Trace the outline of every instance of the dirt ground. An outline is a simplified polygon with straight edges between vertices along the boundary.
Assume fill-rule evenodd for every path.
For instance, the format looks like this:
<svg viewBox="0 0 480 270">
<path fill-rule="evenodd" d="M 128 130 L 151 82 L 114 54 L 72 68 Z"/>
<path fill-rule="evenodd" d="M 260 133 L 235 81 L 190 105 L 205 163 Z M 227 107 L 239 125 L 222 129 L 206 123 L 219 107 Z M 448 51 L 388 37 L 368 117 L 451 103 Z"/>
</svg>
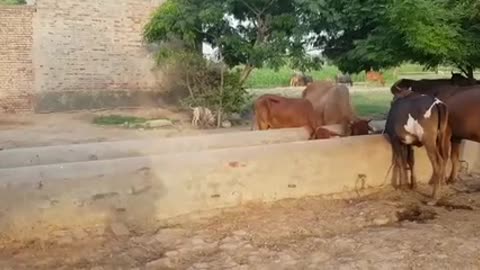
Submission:
<svg viewBox="0 0 480 270">
<path fill-rule="evenodd" d="M 111 269 L 330 269 L 480 269 L 480 181 L 468 179 L 469 192 L 458 193 L 451 188 L 440 206 L 432 207 L 425 205 L 425 196 L 419 193 L 394 191 L 387 188 L 377 191 L 367 197 L 345 200 L 326 200 L 316 197 L 282 201 L 266 204 L 251 204 L 241 207 L 223 210 L 221 214 L 200 218 L 188 218 L 150 233 L 142 234 L 120 228 L 101 234 L 91 234 L 85 231 L 69 232 L 58 232 L 57 237 L 48 241 L 33 241 L 29 243 L 4 243 L 0 248 L 0 269 L 90 269 L 94 270 Z M 430 187 L 420 187 L 424 193 Z"/>
<path fill-rule="evenodd" d="M 178 112 L 174 110 L 164 109 L 156 108 L 158 109 L 124 109 L 96 111 L 96 112 L 89 111 L 69 113 L 41 114 L 16 115 L 0 114 L 0 149 L 5 149 L 19 147 L 26 147 L 69 144 L 136 139 L 141 139 L 183 136 L 190 136 L 200 134 L 232 132 L 242 130 L 249 130 L 250 126 L 238 126 L 230 128 L 212 129 L 197 129 L 192 127 L 190 122 L 191 116 L 185 112 Z M 167 127 L 147 130 L 118 127 L 94 125 L 92 122 L 95 116 L 108 115 L 112 114 L 142 117 L 149 119 L 162 118 L 166 118 L 177 122 L 174 127 Z"/>
<path fill-rule="evenodd" d="M 419 193 L 394 191 L 388 188 L 380 189 L 366 197 L 347 200 L 327 200 L 317 197 L 281 201 L 274 203 L 254 203 L 236 208 L 223 210 L 203 217 L 187 216 L 168 226 L 159 225 L 158 230 L 147 233 L 141 233 L 119 224 L 114 228 L 100 232 L 93 232 L 80 229 L 76 231 L 57 231 L 51 239 L 26 242 L 0 242 L 0 269 L 81 269 L 96 270 L 119 269 L 355 269 L 480 269 L 480 176 L 472 176 L 465 181 L 468 193 L 449 188 L 447 196 L 440 206 L 433 207 L 425 205 L 426 197 Z M 4 148 L 159 137 L 184 136 L 202 133 L 225 132 L 249 129 L 245 126 L 218 130 L 197 130 L 189 127 L 188 115 L 158 109 L 137 111 L 108 111 L 16 117 L 2 117 L 0 121 L 0 148 Z M 96 114 L 124 113 L 150 117 L 165 117 L 181 121 L 176 127 L 153 130 L 145 130 L 92 126 L 91 121 Z M 424 193 L 431 188 L 422 186 L 419 190 Z"/>
</svg>

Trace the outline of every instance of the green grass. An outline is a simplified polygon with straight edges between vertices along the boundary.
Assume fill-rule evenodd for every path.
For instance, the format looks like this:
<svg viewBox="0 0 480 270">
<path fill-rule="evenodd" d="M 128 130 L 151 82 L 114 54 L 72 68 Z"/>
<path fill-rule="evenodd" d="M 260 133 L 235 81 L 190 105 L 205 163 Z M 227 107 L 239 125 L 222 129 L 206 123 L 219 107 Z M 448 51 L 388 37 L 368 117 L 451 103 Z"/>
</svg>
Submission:
<svg viewBox="0 0 480 270">
<path fill-rule="evenodd" d="M 253 71 L 246 83 L 246 88 L 268 88 L 289 86 L 290 77 L 295 73 L 291 68 L 283 67 L 277 71 L 267 68 L 257 69 Z M 394 69 L 382 70 L 387 85 L 391 85 L 400 78 L 410 78 L 414 79 L 429 78 L 435 78 L 444 77 L 449 78 L 452 67 L 440 67 L 439 70 L 444 72 L 444 74 L 436 74 L 432 71 L 425 71 L 422 66 L 414 64 L 405 64 L 397 67 L 397 74 L 395 74 Z M 316 80 L 334 79 L 335 75 L 340 72 L 336 66 L 326 65 L 321 68 L 323 69 L 306 72 L 306 74 L 311 75 L 315 81 Z M 364 72 L 357 74 L 352 74 L 352 78 L 354 82 L 365 82 L 366 76 Z"/>
<path fill-rule="evenodd" d="M 389 91 L 370 91 L 366 92 L 358 92 L 352 93 L 352 101 L 356 109 L 358 114 L 363 117 L 378 119 L 384 119 L 389 109 L 392 96 Z"/>
<path fill-rule="evenodd" d="M 98 116 L 93 119 L 93 123 L 98 125 L 113 126 L 132 126 L 141 124 L 146 123 L 147 119 L 139 117 L 130 116 L 112 115 L 108 115 L 106 116 Z"/>
</svg>

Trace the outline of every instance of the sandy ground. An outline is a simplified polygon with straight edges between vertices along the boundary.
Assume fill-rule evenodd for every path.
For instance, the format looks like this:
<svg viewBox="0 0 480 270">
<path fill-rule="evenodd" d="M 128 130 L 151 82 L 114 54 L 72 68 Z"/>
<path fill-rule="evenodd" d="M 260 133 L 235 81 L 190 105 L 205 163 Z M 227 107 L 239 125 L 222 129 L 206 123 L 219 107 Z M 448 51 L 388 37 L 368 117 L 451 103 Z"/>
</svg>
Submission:
<svg viewBox="0 0 480 270">
<path fill-rule="evenodd" d="M 119 140 L 157 138 L 179 136 L 189 136 L 202 134 L 232 132 L 242 130 L 249 130 L 250 126 L 238 126 L 226 129 L 197 129 L 192 127 L 190 123 L 190 116 L 188 113 L 176 112 L 164 109 L 124 109 L 122 110 L 106 110 L 93 112 L 87 111 L 83 112 L 27 115 L 0 115 L 0 148 L 6 149 L 10 148 L 83 143 L 90 142 L 115 141 Z M 144 117 L 149 119 L 162 118 L 179 121 L 174 127 L 169 127 L 145 130 L 139 129 L 130 129 L 121 127 L 103 126 L 92 124 L 94 117 L 100 115 L 110 115 L 112 114 Z"/>
<path fill-rule="evenodd" d="M 251 204 L 241 207 L 223 210 L 223 213 L 201 218 L 189 218 L 148 233 L 140 234 L 132 230 L 126 232 L 119 229 L 97 234 L 81 231 L 56 233 L 57 237 L 46 241 L 33 241 L 29 243 L 4 243 L 0 248 L 0 269 L 192 269 L 415 269 L 480 269 L 480 183 L 476 177 L 468 181 L 470 193 L 457 193 L 451 189 L 441 206 L 431 207 L 424 204 L 425 196 L 419 193 L 394 191 L 387 188 L 380 190 L 367 197 L 348 200 L 324 200 L 316 197 L 292 200 L 285 200 L 268 204 Z M 421 187 L 425 193 L 429 187 Z"/>
<path fill-rule="evenodd" d="M 469 185 L 468 192 L 459 192 L 449 188 L 443 206 L 431 207 L 425 204 L 425 196 L 419 193 L 394 191 L 387 188 L 377 190 L 374 194 L 367 197 L 348 200 L 325 200 L 317 197 L 282 201 L 266 204 L 251 204 L 236 208 L 223 210 L 204 217 L 187 216 L 167 226 L 159 225 L 158 230 L 145 233 L 121 226 L 100 232 L 83 231 L 57 231 L 52 238 L 29 242 L 0 242 L 0 269 L 89 269 L 93 270 L 120 269 L 358 269 L 480 269 L 480 176 L 472 176 L 465 183 Z M 158 109 L 135 111 L 109 111 L 15 117 L 3 116 L 0 121 L 0 147 L 4 148 L 128 139 L 181 136 L 215 132 L 229 132 L 249 127 L 214 130 L 197 130 L 189 127 L 187 115 Z M 182 121 L 177 127 L 154 130 L 137 130 L 94 126 L 91 121 L 96 114 L 123 113 L 149 117 L 165 117 Z M 421 191 L 425 193 L 431 187 L 421 187 Z"/>
</svg>

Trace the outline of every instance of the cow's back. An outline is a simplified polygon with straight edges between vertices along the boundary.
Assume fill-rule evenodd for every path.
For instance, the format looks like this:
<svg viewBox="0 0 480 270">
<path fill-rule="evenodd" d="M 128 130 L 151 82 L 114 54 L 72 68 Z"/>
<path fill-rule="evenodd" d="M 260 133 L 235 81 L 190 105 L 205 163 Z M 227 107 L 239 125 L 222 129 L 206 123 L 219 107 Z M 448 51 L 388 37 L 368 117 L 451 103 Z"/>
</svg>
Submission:
<svg viewBox="0 0 480 270">
<path fill-rule="evenodd" d="M 323 124 L 325 125 L 340 124 L 351 121 L 355 119 L 355 111 L 352 105 L 351 99 L 348 87 L 344 85 L 338 85 L 328 92 L 323 101 Z"/>
<path fill-rule="evenodd" d="M 449 124 L 452 130 L 453 136 L 455 137 L 477 141 L 480 141 L 480 121 L 477 119 L 480 114 L 480 86 L 471 86 L 452 96 L 444 102 L 447 104 L 449 112 Z"/>
<path fill-rule="evenodd" d="M 330 81 L 323 80 L 321 81 L 314 81 L 307 85 L 307 87 L 303 90 L 302 95 L 303 98 L 307 98 L 308 99 L 312 102 L 311 98 L 316 97 L 318 98 L 326 93 L 326 91 L 335 86 L 335 83 Z"/>
</svg>

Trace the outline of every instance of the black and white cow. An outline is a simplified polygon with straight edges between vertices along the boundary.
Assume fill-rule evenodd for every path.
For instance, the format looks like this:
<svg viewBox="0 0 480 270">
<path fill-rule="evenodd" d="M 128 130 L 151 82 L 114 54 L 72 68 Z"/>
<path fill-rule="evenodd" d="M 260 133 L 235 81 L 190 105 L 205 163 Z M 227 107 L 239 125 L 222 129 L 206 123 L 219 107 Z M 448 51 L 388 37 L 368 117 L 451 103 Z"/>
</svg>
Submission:
<svg viewBox="0 0 480 270">
<path fill-rule="evenodd" d="M 430 182 L 433 186 L 432 196 L 434 201 L 438 200 L 441 187 L 445 181 L 446 165 L 449 156 L 451 132 L 448 126 L 448 108 L 442 101 L 434 97 L 429 96 L 416 93 L 410 89 L 400 91 L 394 98 L 388 115 L 384 131 L 389 137 L 393 153 L 393 165 L 392 184 L 396 187 L 403 188 L 408 185 L 407 164 L 410 169 L 410 189 L 416 188 L 416 177 L 414 171 L 414 159 L 413 146 L 420 147 L 424 145 L 433 169 L 433 173 Z"/>
</svg>

